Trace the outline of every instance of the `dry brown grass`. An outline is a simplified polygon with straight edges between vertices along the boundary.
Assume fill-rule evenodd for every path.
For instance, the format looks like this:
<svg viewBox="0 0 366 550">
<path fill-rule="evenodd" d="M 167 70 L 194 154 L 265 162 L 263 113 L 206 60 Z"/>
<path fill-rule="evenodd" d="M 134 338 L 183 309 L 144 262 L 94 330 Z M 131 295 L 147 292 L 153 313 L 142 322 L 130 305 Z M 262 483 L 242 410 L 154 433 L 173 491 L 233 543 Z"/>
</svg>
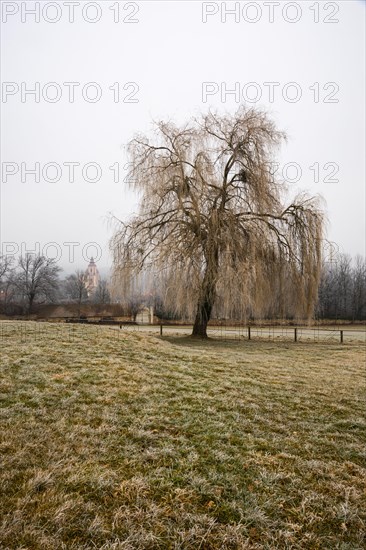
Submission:
<svg viewBox="0 0 366 550">
<path fill-rule="evenodd" d="M 1 451 L 2 455 L 0 548 L 7 549 L 209 549 L 364 549 L 366 515 L 365 390 L 365 349 L 362 344 L 234 342 L 199 342 L 184 338 L 159 339 L 145 334 L 124 333 L 107 328 L 28 323 L 1 322 Z"/>
</svg>

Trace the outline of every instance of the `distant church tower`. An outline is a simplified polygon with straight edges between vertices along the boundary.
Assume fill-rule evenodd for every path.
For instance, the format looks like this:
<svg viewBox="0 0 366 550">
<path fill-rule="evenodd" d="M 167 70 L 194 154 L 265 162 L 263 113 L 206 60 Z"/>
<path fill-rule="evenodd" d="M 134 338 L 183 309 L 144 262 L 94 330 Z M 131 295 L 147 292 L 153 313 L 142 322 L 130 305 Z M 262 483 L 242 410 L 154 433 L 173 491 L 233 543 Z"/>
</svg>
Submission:
<svg viewBox="0 0 366 550">
<path fill-rule="evenodd" d="M 85 276 L 85 285 L 87 290 L 88 296 L 89 296 L 94 293 L 98 285 L 100 280 L 100 276 L 95 262 L 93 258 L 94 257 L 91 257 L 90 262 L 86 271 Z"/>
</svg>

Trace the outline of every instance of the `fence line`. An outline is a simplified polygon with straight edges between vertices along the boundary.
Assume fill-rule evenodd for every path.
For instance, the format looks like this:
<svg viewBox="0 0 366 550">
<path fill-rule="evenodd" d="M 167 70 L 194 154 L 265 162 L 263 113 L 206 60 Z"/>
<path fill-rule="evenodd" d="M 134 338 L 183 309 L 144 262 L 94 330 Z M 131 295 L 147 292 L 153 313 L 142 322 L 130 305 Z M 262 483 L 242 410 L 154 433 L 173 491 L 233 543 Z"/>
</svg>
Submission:
<svg viewBox="0 0 366 550">
<path fill-rule="evenodd" d="M 49 323 L 30 321 L 13 322 L 9 321 L 0 321 L 0 334 L 1 340 L 14 336 L 18 336 L 22 344 L 32 339 L 36 342 L 45 336 L 49 338 L 60 339 L 72 342 L 79 338 L 96 339 L 107 331 L 111 338 L 119 339 L 127 332 L 142 332 L 162 337 L 179 335 L 183 336 L 191 334 L 192 326 L 186 325 L 170 325 L 166 324 L 152 325 L 133 325 L 121 323 L 117 326 L 101 326 L 93 324 L 81 324 Z M 351 328 L 323 328 L 319 326 L 309 327 L 292 327 L 279 325 L 263 327 L 252 325 L 240 325 L 232 326 L 223 324 L 216 326 L 208 326 L 208 336 L 212 338 L 227 341 L 293 341 L 294 343 L 307 341 L 320 342 L 337 342 L 341 344 L 355 342 L 366 342 L 366 330 Z"/>
</svg>

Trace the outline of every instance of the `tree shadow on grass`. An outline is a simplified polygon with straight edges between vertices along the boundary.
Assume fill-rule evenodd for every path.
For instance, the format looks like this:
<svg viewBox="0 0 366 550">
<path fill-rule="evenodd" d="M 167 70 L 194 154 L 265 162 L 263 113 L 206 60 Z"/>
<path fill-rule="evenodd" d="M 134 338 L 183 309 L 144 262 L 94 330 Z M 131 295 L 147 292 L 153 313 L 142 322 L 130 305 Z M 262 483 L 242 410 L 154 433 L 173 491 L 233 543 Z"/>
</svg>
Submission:
<svg viewBox="0 0 366 550">
<path fill-rule="evenodd" d="M 167 336 L 163 336 L 162 340 L 174 345 L 186 348 L 206 349 L 219 348 L 225 347 L 226 348 L 234 348 L 236 349 L 244 344 L 250 344 L 249 342 L 245 342 L 242 340 L 231 340 L 231 341 L 218 338 L 207 337 L 206 339 L 202 338 L 193 337 L 190 335 L 171 335 Z"/>
</svg>

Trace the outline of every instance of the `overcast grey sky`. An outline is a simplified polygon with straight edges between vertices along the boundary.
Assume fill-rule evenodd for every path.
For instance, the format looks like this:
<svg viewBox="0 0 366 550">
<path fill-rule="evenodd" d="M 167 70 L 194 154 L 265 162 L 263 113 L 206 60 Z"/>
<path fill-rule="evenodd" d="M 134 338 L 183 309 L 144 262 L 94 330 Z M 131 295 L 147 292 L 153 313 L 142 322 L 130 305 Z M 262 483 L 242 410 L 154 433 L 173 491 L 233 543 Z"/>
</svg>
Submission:
<svg viewBox="0 0 366 550">
<path fill-rule="evenodd" d="M 97 255 L 99 266 L 109 266 L 108 241 L 113 231 L 107 220 L 109 212 L 123 219 L 136 210 L 137 200 L 124 181 L 126 158 L 123 147 L 136 132 L 149 132 L 152 119 L 171 119 L 181 123 L 212 106 L 220 112 L 235 112 L 243 99 L 268 110 L 290 137 L 279 157 L 279 171 L 291 179 L 290 194 L 302 189 L 324 196 L 329 223 L 328 237 L 339 245 L 341 252 L 365 255 L 365 1 L 348 0 L 340 2 L 201 2 L 197 1 L 99 2 L 2 2 L 2 50 L 1 239 L 3 252 L 39 249 L 49 256 L 57 256 L 67 272 L 84 265 L 87 256 Z M 26 170 L 39 170 L 39 177 Z M 26 93 L 33 88 L 40 95 Z"/>
</svg>

